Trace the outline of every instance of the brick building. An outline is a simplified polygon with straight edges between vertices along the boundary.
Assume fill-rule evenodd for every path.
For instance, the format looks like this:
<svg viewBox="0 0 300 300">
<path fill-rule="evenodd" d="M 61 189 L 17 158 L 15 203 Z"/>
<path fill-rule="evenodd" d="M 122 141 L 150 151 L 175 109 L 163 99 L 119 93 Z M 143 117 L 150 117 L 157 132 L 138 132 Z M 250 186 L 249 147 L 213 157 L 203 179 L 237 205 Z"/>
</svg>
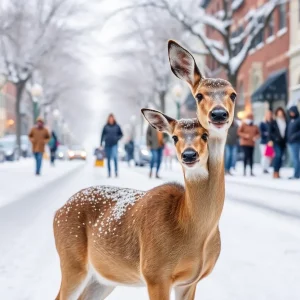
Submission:
<svg viewBox="0 0 300 300">
<path fill-rule="evenodd" d="M 289 49 L 289 1 L 278 6 L 273 13 L 271 18 L 265 30 L 257 35 L 248 56 L 242 66 L 239 72 L 236 87 L 238 95 L 237 109 L 241 118 L 244 114 L 244 110 L 253 110 L 257 120 L 261 120 L 267 107 L 274 109 L 279 106 L 285 106 L 288 100 L 288 79 L 289 57 L 288 53 Z M 233 25 L 231 28 L 233 36 L 242 32 L 245 26 L 245 17 L 251 9 L 255 9 L 268 0 L 244 0 L 243 3 L 233 16 Z M 227 78 L 226 73 L 211 56 L 207 56 L 206 61 L 208 68 L 212 70 L 213 77 L 218 77 Z M 203 2 L 204 9 L 210 14 L 215 15 L 222 9 L 222 0 L 207 0 Z M 221 35 L 208 26 L 206 30 L 208 37 L 222 40 Z M 243 44 L 239 44 L 236 50 L 238 54 Z"/>
</svg>

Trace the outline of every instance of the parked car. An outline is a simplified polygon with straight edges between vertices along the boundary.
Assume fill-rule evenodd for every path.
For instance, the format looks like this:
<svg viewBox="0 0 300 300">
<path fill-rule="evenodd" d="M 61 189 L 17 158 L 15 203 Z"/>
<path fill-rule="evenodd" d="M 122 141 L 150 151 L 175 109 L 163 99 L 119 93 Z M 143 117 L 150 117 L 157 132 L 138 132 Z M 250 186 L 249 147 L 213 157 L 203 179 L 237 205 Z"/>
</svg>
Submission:
<svg viewBox="0 0 300 300">
<path fill-rule="evenodd" d="M 79 145 L 74 145 L 70 147 L 68 151 L 68 156 L 69 160 L 78 159 L 86 160 L 87 154 L 87 153 L 83 147 Z"/>
<path fill-rule="evenodd" d="M 68 158 L 69 158 L 68 153 L 68 147 L 64 145 L 59 145 L 57 149 L 56 155 L 58 159 L 65 160 Z"/>
<path fill-rule="evenodd" d="M 0 144 L 0 163 L 3 163 L 5 160 L 5 152 L 2 146 Z"/>
<path fill-rule="evenodd" d="M 25 158 L 27 157 L 31 157 L 32 155 L 32 146 L 28 136 L 26 135 L 22 135 L 21 138 L 21 156 Z"/>
<path fill-rule="evenodd" d="M 144 166 L 144 165 L 149 163 L 151 159 L 151 152 L 147 147 L 146 142 L 146 138 L 141 138 L 141 140 L 140 141 L 135 143 L 134 158 L 135 164 L 138 166 Z"/>
<path fill-rule="evenodd" d="M 3 150 L 5 155 L 5 159 L 9 161 L 14 161 L 19 159 L 19 153 L 18 148 L 15 137 L 13 136 L 6 136 L 2 138 L 1 137 L 0 142 L 1 147 Z"/>
</svg>

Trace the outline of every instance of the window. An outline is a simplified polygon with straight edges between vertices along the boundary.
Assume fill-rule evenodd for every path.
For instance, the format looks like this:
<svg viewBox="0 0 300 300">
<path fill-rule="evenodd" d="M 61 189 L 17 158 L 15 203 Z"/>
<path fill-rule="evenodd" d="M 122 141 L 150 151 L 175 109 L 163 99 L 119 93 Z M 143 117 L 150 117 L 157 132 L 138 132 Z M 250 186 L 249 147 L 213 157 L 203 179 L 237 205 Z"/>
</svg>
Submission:
<svg viewBox="0 0 300 300">
<path fill-rule="evenodd" d="M 234 56 L 238 54 L 241 50 L 243 46 L 243 41 L 239 41 L 241 42 L 237 43 L 233 46 L 233 50 L 232 51 Z M 243 26 L 240 26 L 237 30 L 232 33 L 232 38 L 233 38 L 237 37 L 241 35 L 244 29 L 243 30 Z"/>
<path fill-rule="evenodd" d="M 255 46 L 259 45 L 260 44 L 264 41 L 264 31 L 262 30 L 260 30 L 256 36 L 255 39 Z M 260 23 L 263 23 L 264 22 L 264 18 L 262 17 L 258 19 L 259 24 Z"/>
<path fill-rule="evenodd" d="M 267 29 L 267 37 L 273 36 L 274 32 L 274 15 L 272 14 L 268 22 Z"/>
<path fill-rule="evenodd" d="M 279 5 L 279 30 L 285 28 L 286 26 L 286 3 L 284 3 Z"/>
</svg>

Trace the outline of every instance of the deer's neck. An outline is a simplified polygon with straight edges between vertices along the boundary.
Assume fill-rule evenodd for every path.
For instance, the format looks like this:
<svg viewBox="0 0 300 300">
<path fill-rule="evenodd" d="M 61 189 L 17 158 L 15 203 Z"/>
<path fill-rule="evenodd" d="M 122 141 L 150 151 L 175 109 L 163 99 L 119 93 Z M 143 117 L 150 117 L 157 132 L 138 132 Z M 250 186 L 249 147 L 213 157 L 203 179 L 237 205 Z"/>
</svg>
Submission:
<svg viewBox="0 0 300 300">
<path fill-rule="evenodd" d="M 180 212 L 180 217 L 187 223 L 200 226 L 202 231 L 206 226 L 208 230 L 213 227 L 217 226 L 220 218 L 223 207 L 225 194 L 224 163 L 224 155 L 225 139 L 210 139 L 208 146 L 209 148 L 208 170 L 208 174 L 204 174 L 192 179 L 185 177 L 185 192 L 184 199 L 181 204 Z"/>
</svg>

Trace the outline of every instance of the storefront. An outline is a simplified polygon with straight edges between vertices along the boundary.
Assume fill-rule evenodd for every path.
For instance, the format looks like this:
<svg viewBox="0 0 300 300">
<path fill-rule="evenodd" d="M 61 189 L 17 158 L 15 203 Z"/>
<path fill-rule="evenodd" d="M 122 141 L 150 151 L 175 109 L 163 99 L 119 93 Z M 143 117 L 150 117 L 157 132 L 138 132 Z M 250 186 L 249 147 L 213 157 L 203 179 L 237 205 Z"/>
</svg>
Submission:
<svg viewBox="0 0 300 300">
<path fill-rule="evenodd" d="M 287 70 L 285 69 L 272 73 L 258 89 L 252 94 L 251 99 L 252 104 L 259 103 L 263 103 L 264 106 L 274 111 L 278 107 L 280 106 L 284 108 L 286 107 L 288 100 L 288 89 Z"/>
</svg>

